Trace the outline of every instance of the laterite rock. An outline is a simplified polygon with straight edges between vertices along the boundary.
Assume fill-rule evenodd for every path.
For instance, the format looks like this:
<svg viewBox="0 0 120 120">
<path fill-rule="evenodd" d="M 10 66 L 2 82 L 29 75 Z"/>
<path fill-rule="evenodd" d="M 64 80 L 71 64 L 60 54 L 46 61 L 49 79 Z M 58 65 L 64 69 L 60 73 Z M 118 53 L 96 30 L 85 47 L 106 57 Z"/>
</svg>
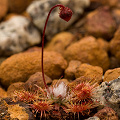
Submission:
<svg viewBox="0 0 120 120">
<path fill-rule="evenodd" d="M 7 87 L 11 84 L 17 82 L 23 82 L 27 81 L 30 76 L 37 72 L 41 72 L 41 53 L 37 51 L 33 52 L 29 52 L 16 54 L 10 57 L 3 62 L 0 67 L 0 82 L 1 82 L 3 86 Z M 66 61 L 61 55 L 61 54 L 54 52 L 44 52 L 44 70 L 46 75 L 53 79 L 58 78 L 61 76 L 64 70 L 67 66 L 67 62 Z"/>
</svg>

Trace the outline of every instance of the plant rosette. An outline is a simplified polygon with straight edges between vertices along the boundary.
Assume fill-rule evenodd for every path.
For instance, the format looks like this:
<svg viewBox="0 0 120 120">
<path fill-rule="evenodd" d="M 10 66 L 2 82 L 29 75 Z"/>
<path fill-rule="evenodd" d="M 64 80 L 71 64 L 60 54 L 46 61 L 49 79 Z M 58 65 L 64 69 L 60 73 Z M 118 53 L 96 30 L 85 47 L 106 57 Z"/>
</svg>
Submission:
<svg viewBox="0 0 120 120">
<path fill-rule="evenodd" d="M 69 101 L 68 97 L 69 99 L 69 94 L 68 87 L 64 82 L 60 82 L 60 83 L 53 86 L 54 87 L 49 87 L 49 92 L 47 92 L 47 96 L 48 100 L 50 103 L 55 105 L 55 110 L 57 107 L 57 110 L 59 110 L 59 106 L 60 107 L 64 108 L 64 111 L 66 106 L 66 109 L 69 108 Z"/>
</svg>

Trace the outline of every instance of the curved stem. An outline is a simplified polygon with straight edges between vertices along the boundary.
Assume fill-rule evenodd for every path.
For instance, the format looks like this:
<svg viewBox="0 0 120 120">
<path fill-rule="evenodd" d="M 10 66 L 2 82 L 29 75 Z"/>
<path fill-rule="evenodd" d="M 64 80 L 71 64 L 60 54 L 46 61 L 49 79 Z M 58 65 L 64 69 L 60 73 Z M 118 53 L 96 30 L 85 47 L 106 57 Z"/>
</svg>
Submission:
<svg viewBox="0 0 120 120">
<path fill-rule="evenodd" d="M 64 6 L 60 4 L 53 6 L 50 10 L 46 20 L 43 32 L 42 41 L 42 54 L 41 61 L 42 73 L 43 81 L 46 89 L 48 89 L 48 87 L 45 80 L 44 73 L 43 59 L 43 55 L 44 47 L 44 42 L 45 32 L 48 20 L 51 13 L 54 8 L 59 7 L 63 7 L 64 9 Z"/>
</svg>

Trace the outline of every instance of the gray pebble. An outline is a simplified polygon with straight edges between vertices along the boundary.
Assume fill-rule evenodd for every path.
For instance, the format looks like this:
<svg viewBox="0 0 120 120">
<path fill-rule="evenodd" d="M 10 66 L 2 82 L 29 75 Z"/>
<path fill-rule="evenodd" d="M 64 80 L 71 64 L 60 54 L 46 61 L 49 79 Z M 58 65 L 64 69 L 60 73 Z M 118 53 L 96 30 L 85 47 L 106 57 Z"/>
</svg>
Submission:
<svg viewBox="0 0 120 120">
<path fill-rule="evenodd" d="M 22 51 L 29 47 L 34 45 L 40 43 L 41 39 L 41 38 L 37 29 L 31 24 L 30 20 L 27 19 L 27 18 L 20 16 L 16 16 L 7 21 L 1 23 L 0 26 L 0 56 L 8 56 Z"/>
<path fill-rule="evenodd" d="M 100 120 L 98 117 L 94 116 L 95 117 L 90 117 L 87 119 L 84 120 Z"/>
<path fill-rule="evenodd" d="M 99 86 L 96 88 L 94 96 L 94 99 L 100 102 L 102 105 L 110 107 L 117 112 L 117 113 L 120 119 L 120 77 L 116 78 L 118 79 L 113 80 L 108 83 L 109 82 L 104 82 Z"/>
<path fill-rule="evenodd" d="M 49 39 L 55 34 L 66 29 L 73 23 L 78 19 L 80 18 L 80 16 L 83 12 L 85 7 L 86 7 L 90 4 L 90 0 L 69 0 L 71 1 L 67 0 L 39 0 L 41 1 L 36 1 L 31 4 L 27 9 L 27 11 L 30 15 L 32 18 L 35 25 L 42 31 L 43 31 L 44 26 L 46 18 L 47 18 L 48 13 L 51 8 L 52 7 L 57 4 L 62 4 L 66 7 L 68 7 L 73 11 L 73 15 L 70 21 L 69 22 L 63 21 L 65 20 L 60 19 L 58 13 L 61 12 L 57 8 L 52 11 L 54 12 L 52 12 L 47 25 L 46 34 L 48 39 Z"/>
</svg>

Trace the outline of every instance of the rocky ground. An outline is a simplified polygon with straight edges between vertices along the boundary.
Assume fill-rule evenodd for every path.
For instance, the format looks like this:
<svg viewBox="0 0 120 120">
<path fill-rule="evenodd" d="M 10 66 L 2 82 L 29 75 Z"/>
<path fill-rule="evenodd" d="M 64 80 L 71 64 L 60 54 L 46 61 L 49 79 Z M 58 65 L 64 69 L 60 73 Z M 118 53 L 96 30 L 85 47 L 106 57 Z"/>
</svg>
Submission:
<svg viewBox="0 0 120 120">
<path fill-rule="evenodd" d="M 36 120 L 40 119 L 71 120 L 73 119 L 78 120 L 120 120 L 120 25 L 120 0 L 16 0 L 18 1 L 10 0 L 1 0 L 0 3 L 0 120 Z M 72 9 L 73 15 L 70 21 L 66 22 L 59 18 L 59 9 L 56 8 L 52 13 L 48 22 L 45 37 L 44 62 L 45 81 L 49 87 L 49 91 L 46 91 L 42 78 L 41 65 L 41 41 L 42 33 L 47 15 L 51 7 L 57 4 L 62 4 Z"/>
</svg>

